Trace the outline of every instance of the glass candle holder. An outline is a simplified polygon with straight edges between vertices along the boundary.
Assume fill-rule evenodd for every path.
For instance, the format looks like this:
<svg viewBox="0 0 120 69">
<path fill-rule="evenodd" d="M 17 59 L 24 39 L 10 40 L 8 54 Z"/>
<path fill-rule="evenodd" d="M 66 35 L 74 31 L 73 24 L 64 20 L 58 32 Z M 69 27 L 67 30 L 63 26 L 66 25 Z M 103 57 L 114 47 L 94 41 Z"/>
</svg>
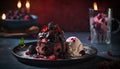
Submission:
<svg viewBox="0 0 120 69">
<path fill-rule="evenodd" d="M 91 43 L 103 43 L 110 44 L 111 42 L 111 18 L 112 20 L 111 14 L 112 10 L 111 12 L 111 8 L 106 9 L 108 10 L 99 10 L 89 9 L 89 17 L 90 25 L 91 39 Z"/>
</svg>

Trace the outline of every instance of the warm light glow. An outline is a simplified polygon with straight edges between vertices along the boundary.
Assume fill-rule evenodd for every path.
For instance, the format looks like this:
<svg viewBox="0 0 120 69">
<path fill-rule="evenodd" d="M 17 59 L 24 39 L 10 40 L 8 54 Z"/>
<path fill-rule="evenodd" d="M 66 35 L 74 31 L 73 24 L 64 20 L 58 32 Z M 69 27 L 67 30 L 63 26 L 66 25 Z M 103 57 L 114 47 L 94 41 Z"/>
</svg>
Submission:
<svg viewBox="0 0 120 69">
<path fill-rule="evenodd" d="M 20 8 L 21 8 L 22 5 L 20 0 L 19 0 L 17 4 L 17 7 Z"/>
<path fill-rule="evenodd" d="M 28 0 L 26 2 L 26 8 L 29 9 L 30 8 L 30 4 Z"/>
<path fill-rule="evenodd" d="M 6 18 L 6 14 L 4 12 L 2 15 L 2 20 L 5 20 Z"/>
<path fill-rule="evenodd" d="M 93 4 L 94 10 L 98 10 L 97 3 L 95 1 Z"/>
</svg>

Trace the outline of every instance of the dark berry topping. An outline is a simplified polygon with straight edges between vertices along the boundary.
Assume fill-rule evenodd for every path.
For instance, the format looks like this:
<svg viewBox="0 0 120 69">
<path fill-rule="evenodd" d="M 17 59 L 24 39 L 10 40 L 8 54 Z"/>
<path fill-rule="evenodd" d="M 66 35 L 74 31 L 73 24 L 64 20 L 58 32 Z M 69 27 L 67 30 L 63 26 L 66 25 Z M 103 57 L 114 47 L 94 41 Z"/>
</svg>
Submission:
<svg viewBox="0 0 120 69">
<path fill-rule="evenodd" d="M 85 51 L 83 50 L 82 49 L 79 53 L 83 55 L 85 55 Z"/>
</svg>

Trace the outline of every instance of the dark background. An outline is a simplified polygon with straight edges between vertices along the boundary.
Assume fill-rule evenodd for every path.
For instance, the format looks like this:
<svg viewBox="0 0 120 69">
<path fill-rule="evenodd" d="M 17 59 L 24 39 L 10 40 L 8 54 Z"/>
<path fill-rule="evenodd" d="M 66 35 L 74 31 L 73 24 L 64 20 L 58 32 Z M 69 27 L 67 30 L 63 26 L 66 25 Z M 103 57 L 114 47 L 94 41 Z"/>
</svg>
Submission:
<svg viewBox="0 0 120 69">
<path fill-rule="evenodd" d="M 120 4 L 117 0 L 30 0 L 31 5 L 30 9 L 30 13 L 38 16 L 38 22 L 40 25 L 44 25 L 49 23 L 50 22 L 54 22 L 52 23 L 58 24 L 61 26 L 64 31 L 79 32 L 84 32 L 89 31 L 89 7 L 90 9 L 93 5 L 93 2 L 96 1 L 98 3 L 98 7 L 101 8 L 105 9 L 110 7 L 111 9 L 112 7 L 113 13 L 113 17 L 118 19 L 119 21 L 120 19 Z M 0 15 L 1 17 L 2 13 L 6 13 L 10 10 L 17 10 L 17 4 L 18 0 L 0 0 Z M 26 0 L 21 0 L 22 2 L 22 7 L 25 8 L 25 4 Z"/>
</svg>

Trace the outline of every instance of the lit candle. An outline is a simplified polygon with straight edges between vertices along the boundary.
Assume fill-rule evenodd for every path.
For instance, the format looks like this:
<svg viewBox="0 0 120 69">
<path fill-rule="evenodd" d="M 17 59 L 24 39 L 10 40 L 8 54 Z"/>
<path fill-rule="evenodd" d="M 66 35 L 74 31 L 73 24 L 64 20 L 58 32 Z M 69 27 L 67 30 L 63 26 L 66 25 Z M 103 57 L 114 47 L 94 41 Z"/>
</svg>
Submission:
<svg viewBox="0 0 120 69">
<path fill-rule="evenodd" d="M 6 18 L 6 14 L 4 12 L 2 15 L 2 20 L 5 20 Z"/>
<path fill-rule="evenodd" d="M 99 10 L 98 9 L 96 1 L 95 3 L 94 1 L 93 6 L 95 11 Z"/>
<path fill-rule="evenodd" d="M 28 14 L 30 11 L 30 4 L 29 0 L 27 0 L 26 3 L 26 7 Z"/>
<path fill-rule="evenodd" d="M 22 5 L 20 0 L 19 0 L 17 4 L 17 7 L 20 9 Z"/>
</svg>

